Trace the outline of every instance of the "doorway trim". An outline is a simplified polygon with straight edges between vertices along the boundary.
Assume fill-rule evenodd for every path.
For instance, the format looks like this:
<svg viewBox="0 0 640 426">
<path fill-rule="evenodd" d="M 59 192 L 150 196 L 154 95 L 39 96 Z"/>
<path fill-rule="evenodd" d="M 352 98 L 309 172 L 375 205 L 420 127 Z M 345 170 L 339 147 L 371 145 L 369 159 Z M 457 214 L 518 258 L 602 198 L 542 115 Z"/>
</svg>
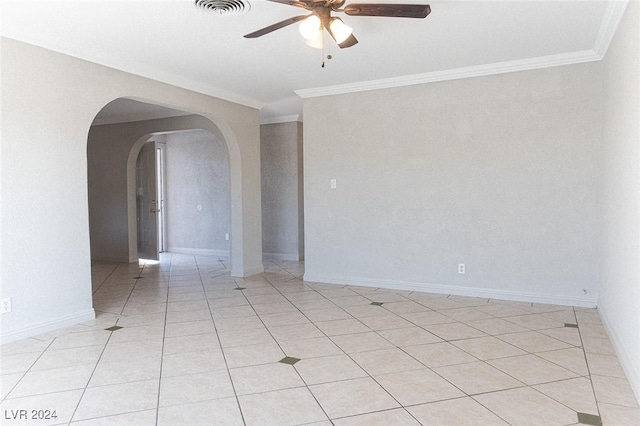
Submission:
<svg viewBox="0 0 640 426">
<path fill-rule="evenodd" d="M 156 165 L 157 169 L 156 173 L 156 188 L 158 203 L 159 214 L 158 225 L 158 252 L 161 253 L 167 251 L 167 246 L 166 239 L 167 235 L 166 194 L 166 142 L 156 141 Z"/>
</svg>

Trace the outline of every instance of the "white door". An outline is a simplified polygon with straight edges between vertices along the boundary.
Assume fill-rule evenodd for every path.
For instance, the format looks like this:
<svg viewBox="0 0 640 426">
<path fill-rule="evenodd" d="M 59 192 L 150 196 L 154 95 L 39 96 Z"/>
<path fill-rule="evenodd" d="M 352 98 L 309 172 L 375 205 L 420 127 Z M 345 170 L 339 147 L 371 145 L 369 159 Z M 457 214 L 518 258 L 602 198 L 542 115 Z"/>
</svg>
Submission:
<svg viewBox="0 0 640 426">
<path fill-rule="evenodd" d="M 138 257 L 145 259 L 159 260 L 158 235 L 158 226 L 157 217 L 160 207 L 158 202 L 156 182 L 157 167 L 156 142 L 148 142 L 142 148 L 137 160 L 137 209 L 138 231 Z"/>
</svg>

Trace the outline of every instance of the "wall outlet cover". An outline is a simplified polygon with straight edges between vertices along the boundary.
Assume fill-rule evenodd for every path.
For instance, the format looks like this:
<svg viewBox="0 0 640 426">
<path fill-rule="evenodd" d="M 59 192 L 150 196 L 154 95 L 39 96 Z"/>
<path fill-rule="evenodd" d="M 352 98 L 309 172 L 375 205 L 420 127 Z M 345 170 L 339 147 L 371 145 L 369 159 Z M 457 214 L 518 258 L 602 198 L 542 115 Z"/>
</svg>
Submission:
<svg viewBox="0 0 640 426">
<path fill-rule="evenodd" d="M 2 314 L 11 312 L 12 308 L 11 303 L 11 298 L 4 298 L 0 300 L 0 313 Z"/>
</svg>

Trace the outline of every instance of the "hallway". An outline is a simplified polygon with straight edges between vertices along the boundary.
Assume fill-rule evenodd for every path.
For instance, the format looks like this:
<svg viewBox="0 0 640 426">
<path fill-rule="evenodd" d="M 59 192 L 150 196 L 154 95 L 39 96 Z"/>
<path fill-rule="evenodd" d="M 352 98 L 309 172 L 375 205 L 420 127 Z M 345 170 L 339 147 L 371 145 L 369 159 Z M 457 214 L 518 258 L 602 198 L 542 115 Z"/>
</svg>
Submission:
<svg viewBox="0 0 640 426">
<path fill-rule="evenodd" d="M 442 425 L 560 425 L 585 424 L 625 425 L 640 424 L 640 410 L 595 310 L 424 293 L 303 282 L 304 263 L 265 259 L 265 274 L 245 279 L 231 278 L 226 258 L 164 253 L 160 261 L 137 264 L 95 263 L 93 269 L 95 321 L 2 346 L 2 424 L 181 425 L 211 424 Z M 55 419 L 28 421 L 6 418 L 23 409 L 40 417 L 55 411 Z"/>
</svg>

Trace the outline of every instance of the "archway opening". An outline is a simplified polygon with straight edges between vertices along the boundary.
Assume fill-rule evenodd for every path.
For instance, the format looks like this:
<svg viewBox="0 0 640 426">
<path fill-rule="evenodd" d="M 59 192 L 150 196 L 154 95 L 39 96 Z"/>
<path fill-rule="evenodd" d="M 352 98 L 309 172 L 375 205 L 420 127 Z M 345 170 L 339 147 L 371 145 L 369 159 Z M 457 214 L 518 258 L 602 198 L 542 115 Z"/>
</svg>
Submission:
<svg viewBox="0 0 640 426">
<path fill-rule="evenodd" d="M 215 135 L 203 130 L 186 130 L 155 135 L 144 144 L 138 156 L 136 168 L 137 239 L 138 257 L 157 260 L 157 254 L 163 252 L 230 257 L 230 207 L 228 155 L 223 143 Z"/>
<path fill-rule="evenodd" d="M 151 142 L 164 145 L 171 169 L 165 177 L 169 178 L 167 190 L 174 193 L 166 198 L 167 240 L 165 244 L 167 251 L 179 251 L 201 256 L 221 256 L 228 268 L 243 251 L 231 250 L 234 238 L 232 220 L 234 207 L 232 190 L 241 191 L 238 187 L 233 188 L 231 174 L 236 172 L 224 135 L 215 123 L 201 116 L 178 110 L 122 98 L 110 103 L 96 116 L 88 137 L 88 187 L 91 257 L 93 262 L 123 263 L 131 272 L 133 279 L 139 263 L 139 216 L 141 191 L 136 174 L 136 163 L 143 146 Z M 106 277 L 98 272 L 94 277 L 94 292 Z M 235 167 L 240 167 L 237 158 Z"/>
</svg>

